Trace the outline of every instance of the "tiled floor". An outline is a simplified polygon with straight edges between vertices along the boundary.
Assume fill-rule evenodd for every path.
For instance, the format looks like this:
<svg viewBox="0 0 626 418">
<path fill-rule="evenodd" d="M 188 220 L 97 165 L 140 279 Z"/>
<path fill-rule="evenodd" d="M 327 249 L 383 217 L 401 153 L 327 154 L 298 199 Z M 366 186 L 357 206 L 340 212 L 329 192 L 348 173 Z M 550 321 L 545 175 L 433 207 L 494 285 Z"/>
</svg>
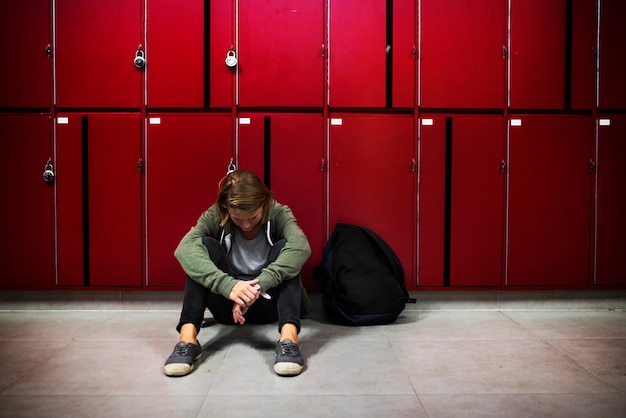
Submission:
<svg viewBox="0 0 626 418">
<path fill-rule="evenodd" d="M 301 347 L 307 365 L 300 377 L 280 378 L 272 372 L 276 331 L 275 325 L 249 325 L 237 327 L 212 324 L 199 334 L 205 351 L 193 374 L 180 378 L 168 378 L 162 374 L 162 365 L 175 344 L 178 310 L 0 310 L 0 417 L 388 417 L 626 417 L 626 314 L 623 309 L 481 309 L 419 310 L 409 304 L 396 323 L 384 326 L 353 328 L 327 324 L 318 299 L 312 316 L 302 322 Z"/>
</svg>

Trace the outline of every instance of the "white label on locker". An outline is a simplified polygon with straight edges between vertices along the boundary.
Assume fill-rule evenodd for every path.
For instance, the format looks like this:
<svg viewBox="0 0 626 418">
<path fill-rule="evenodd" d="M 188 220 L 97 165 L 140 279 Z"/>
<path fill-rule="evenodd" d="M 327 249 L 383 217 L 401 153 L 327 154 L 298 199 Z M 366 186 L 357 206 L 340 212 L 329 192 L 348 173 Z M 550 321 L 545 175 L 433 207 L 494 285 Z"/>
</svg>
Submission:
<svg viewBox="0 0 626 418">
<path fill-rule="evenodd" d="M 520 119 L 511 119 L 510 124 L 512 126 L 521 126 L 522 124 L 522 120 Z"/>
<path fill-rule="evenodd" d="M 432 119 L 422 119 L 421 124 L 422 122 L 422 126 L 432 126 L 434 122 L 434 120 Z"/>
<path fill-rule="evenodd" d="M 342 118 L 331 118 L 331 125 L 334 126 L 341 126 L 343 122 Z"/>
<path fill-rule="evenodd" d="M 606 119 L 602 118 L 604 119 L 599 119 L 599 125 L 602 126 L 609 126 L 611 125 L 611 121 L 610 119 Z"/>
<path fill-rule="evenodd" d="M 251 119 L 249 118 L 240 118 L 239 121 L 240 125 L 250 125 L 251 123 Z"/>
<path fill-rule="evenodd" d="M 67 117 L 58 117 L 58 124 L 63 124 L 65 125 L 69 123 L 69 118 Z"/>
<path fill-rule="evenodd" d="M 150 125 L 160 125 L 161 121 L 160 117 L 152 117 L 148 119 L 150 120 L 149 121 Z"/>
</svg>

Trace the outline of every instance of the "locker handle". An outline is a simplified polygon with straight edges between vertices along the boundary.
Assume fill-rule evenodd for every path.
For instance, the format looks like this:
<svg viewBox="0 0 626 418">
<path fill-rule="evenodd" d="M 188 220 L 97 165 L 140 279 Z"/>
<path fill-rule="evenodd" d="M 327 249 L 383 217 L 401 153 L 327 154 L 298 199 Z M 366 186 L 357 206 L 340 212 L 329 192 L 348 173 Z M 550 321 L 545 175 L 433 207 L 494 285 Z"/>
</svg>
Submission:
<svg viewBox="0 0 626 418">
<path fill-rule="evenodd" d="M 503 45 L 502 50 L 502 58 L 504 61 L 507 57 L 508 53 L 506 46 Z"/>
<path fill-rule="evenodd" d="M 413 158 L 411 164 L 411 172 L 415 172 L 417 168 L 417 164 L 415 158 Z"/>
</svg>

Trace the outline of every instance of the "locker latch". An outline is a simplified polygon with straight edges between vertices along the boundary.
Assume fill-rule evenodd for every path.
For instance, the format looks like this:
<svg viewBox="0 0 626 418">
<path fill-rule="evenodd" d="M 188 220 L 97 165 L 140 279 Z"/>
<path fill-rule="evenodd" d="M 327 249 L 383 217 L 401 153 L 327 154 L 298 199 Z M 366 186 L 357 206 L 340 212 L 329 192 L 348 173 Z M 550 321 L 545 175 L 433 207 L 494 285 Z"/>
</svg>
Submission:
<svg viewBox="0 0 626 418">
<path fill-rule="evenodd" d="M 589 171 L 590 173 L 594 171 L 596 167 L 596 163 L 592 160 L 590 160 L 589 163 Z"/>
</svg>

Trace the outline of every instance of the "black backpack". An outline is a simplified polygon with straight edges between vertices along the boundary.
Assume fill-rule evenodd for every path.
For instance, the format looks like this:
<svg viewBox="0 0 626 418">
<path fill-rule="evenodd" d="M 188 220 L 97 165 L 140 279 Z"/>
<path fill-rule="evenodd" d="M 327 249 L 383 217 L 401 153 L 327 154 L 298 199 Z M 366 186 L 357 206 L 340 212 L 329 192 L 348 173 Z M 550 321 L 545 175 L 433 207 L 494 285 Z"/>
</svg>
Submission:
<svg viewBox="0 0 626 418">
<path fill-rule="evenodd" d="M 335 323 L 358 326 L 365 325 L 385 324 L 394 322 L 410 300 L 404 281 L 404 271 L 398 258 L 388 244 L 372 231 L 367 228 L 338 222 L 324 250 L 321 264 L 315 270 L 313 275 L 322 282 L 322 301 L 329 320 Z"/>
</svg>

